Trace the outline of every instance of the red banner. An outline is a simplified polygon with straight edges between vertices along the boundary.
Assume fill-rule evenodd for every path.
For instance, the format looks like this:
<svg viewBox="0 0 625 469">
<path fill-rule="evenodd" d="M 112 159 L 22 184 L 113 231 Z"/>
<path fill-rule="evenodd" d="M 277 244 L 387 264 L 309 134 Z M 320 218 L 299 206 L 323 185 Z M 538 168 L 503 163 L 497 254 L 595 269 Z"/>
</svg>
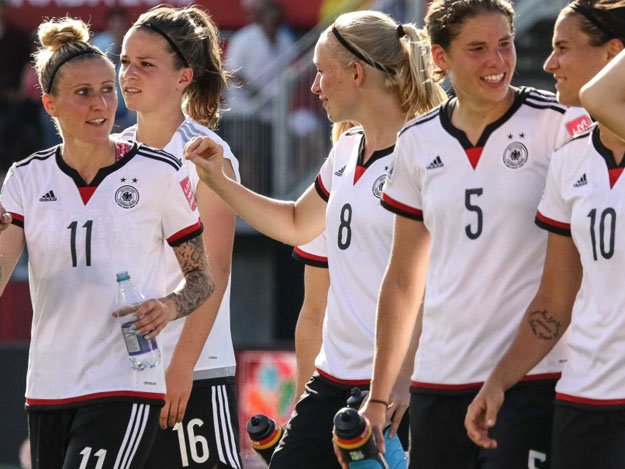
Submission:
<svg viewBox="0 0 625 469">
<path fill-rule="evenodd" d="M 128 10 L 133 21 L 143 12 L 152 7 L 164 3 L 174 6 L 185 6 L 191 3 L 202 5 L 208 10 L 221 29 L 237 29 L 246 24 L 248 19 L 241 8 L 239 0 L 201 0 L 193 3 L 188 0 L 170 0 L 166 2 L 161 0 L 8 0 L 10 20 L 26 30 L 34 30 L 43 18 L 59 17 L 67 15 L 81 18 L 90 22 L 94 31 L 103 29 L 105 16 L 107 9 L 113 7 L 124 7 Z M 290 1 L 286 0 L 276 0 L 284 6 L 288 24 L 297 29 L 308 29 L 317 24 L 320 5 L 323 0 Z"/>
</svg>

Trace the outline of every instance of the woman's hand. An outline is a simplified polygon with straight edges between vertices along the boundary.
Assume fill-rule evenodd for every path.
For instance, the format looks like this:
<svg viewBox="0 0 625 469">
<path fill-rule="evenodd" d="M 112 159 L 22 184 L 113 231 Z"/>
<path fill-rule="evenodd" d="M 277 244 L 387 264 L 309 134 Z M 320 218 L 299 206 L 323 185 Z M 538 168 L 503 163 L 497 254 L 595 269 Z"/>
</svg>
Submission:
<svg viewBox="0 0 625 469">
<path fill-rule="evenodd" d="M 1 204 L 0 205 L 0 232 L 4 231 L 5 229 L 9 227 L 12 221 L 12 218 L 10 214 L 3 208 Z"/>
<path fill-rule="evenodd" d="M 194 137 L 185 145 L 184 152 L 184 158 L 193 162 L 196 166 L 198 174 L 201 180 L 211 187 L 217 178 L 221 177 L 225 177 L 223 170 L 223 146 L 208 137 Z"/>
</svg>

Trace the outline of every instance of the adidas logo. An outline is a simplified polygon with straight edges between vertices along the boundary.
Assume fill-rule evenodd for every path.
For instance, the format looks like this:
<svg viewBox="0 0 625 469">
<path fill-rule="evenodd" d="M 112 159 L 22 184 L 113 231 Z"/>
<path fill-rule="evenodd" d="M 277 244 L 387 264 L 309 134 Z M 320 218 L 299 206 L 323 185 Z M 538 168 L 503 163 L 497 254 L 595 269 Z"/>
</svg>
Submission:
<svg viewBox="0 0 625 469">
<path fill-rule="evenodd" d="M 574 183 L 573 187 L 577 187 L 575 188 L 581 187 L 588 184 L 587 177 L 585 173 L 579 178 L 579 180 L 578 181 Z"/>
<path fill-rule="evenodd" d="M 333 174 L 335 174 L 335 175 L 340 177 L 341 176 L 342 176 L 345 170 L 346 166 L 344 166 Z"/>
<path fill-rule="evenodd" d="M 53 190 L 51 190 L 45 194 L 41 197 L 39 199 L 40 202 L 46 202 L 57 201 L 57 199 L 55 195 Z"/>
<path fill-rule="evenodd" d="M 437 156 L 426 168 L 426 170 L 431 170 L 441 168 L 445 165 L 444 164 L 441 159 L 440 156 Z"/>
</svg>

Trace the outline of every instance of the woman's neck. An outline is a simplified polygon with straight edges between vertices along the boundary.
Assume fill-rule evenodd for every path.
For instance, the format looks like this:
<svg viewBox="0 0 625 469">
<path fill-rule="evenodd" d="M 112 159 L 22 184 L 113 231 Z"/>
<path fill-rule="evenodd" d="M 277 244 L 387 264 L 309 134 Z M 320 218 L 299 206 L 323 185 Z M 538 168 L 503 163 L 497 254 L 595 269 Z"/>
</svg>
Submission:
<svg viewBox="0 0 625 469">
<path fill-rule="evenodd" d="M 358 122 L 363 128 L 365 136 L 365 145 L 363 163 L 367 161 L 375 151 L 381 150 L 393 146 L 397 138 L 397 134 L 406 121 L 407 116 L 400 108 L 398 103 L 388 100 L 386 105 L 376 106 L 364 113 L 362 117 Z"/>
<path fill-rule="evenodd" d="M 464 132 L 471 143 L 475 145 L 483 133 L 484 129 L 490 124 L 501 118 L 510 108 L 514 102 L 515 97 L 515 93 L 514 89 L 510 87 L 504 99 L 494 104 L 481 101 L 480 102 L 459 96 L 456 101 L 456 104 L 451 117 L 451 121 L 454 126 Z"/>
<path fill-rule="evenodd" d="M 616 164 L 620 165 L 622 160 L 625 155 L 625 140 L 622 139 L 599 122 L 599 135 L 601 142 L 605 147 L 611 151 L 614 158 Z"/>
<path fill-rule="evenodd" d="M 154 148 L 161 149 L 165 147 L 171 140 L 178 127 L 184 122 L 185 116 L 179 108 L 178 111 L 165 113 L 161 112 L 155 113 L 137 113 L 137 125 L 136 140 Z"/>
<path fill-rule="evenodd" d="M 109 139 L 96 143 L 89 143 L 81 142 L 71 139 L 64 139 L 61 152 L 63 160 L 67 165 L 76 170 L 84 181 L 88 184 L 91 182 L 100 169 L 109 166 L 115 162 L 115 150 L 114 143 Z"/>
</svg>

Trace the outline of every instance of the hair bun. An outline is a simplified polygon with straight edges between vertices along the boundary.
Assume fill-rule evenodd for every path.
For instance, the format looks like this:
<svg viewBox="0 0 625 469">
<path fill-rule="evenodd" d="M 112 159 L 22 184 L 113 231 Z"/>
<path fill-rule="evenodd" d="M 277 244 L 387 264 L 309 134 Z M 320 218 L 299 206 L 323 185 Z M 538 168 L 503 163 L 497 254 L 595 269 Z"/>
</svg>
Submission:
<svg viewBox="0 0 625 469">
<path fill-rule="evenodd" d="M 38 29 L 38 37 L 40 42 L 43 47 L 53 52 L 57 50 L 64 45 L 75 42 L 88 42 L 90 35 L 90 31 L 88 25 L 80 19 L 67 18 L 61 19 L 53 19 L 41 24 Z"/>
</svg>

